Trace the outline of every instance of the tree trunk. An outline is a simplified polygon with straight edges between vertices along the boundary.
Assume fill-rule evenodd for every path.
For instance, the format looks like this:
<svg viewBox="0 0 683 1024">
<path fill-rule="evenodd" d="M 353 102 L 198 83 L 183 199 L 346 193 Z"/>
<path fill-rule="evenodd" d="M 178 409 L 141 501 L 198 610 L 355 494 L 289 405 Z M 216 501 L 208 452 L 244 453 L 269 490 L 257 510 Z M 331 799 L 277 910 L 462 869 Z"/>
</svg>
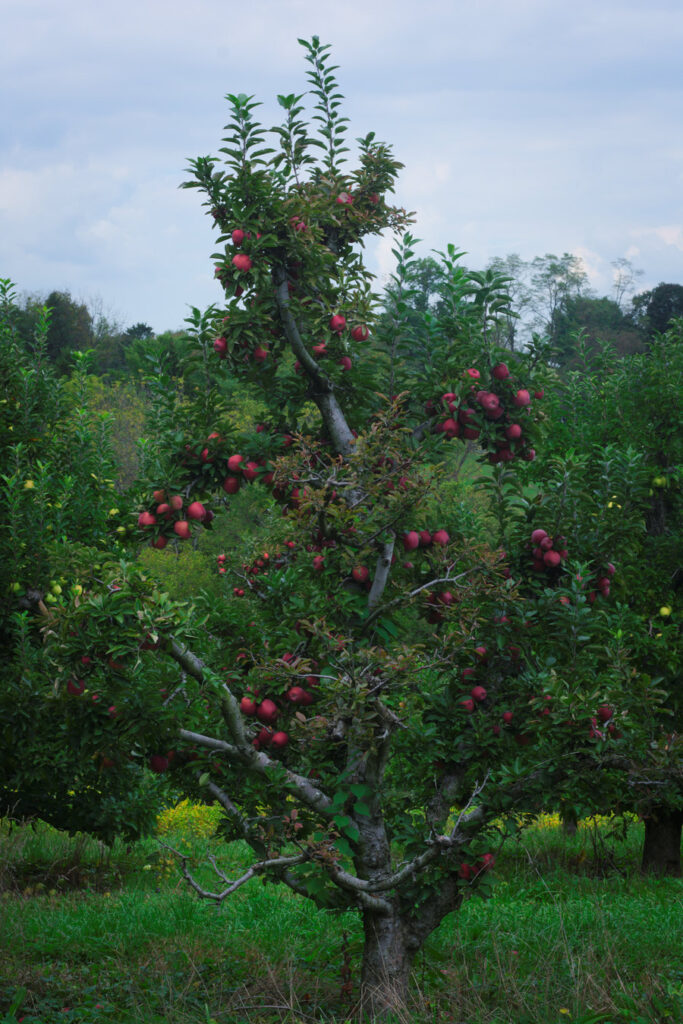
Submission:
<svg viewBox="0 0 683 1024">
<path fill-rule="evenodd" d="M 575 815 L 571 812 L 566 812 L 561 814 L 562 829 L 565 836 L 570 837 L 576 835 L 578 830 L 578 821 Z"/>
<path fill-rule="evenodd" d="M 645 836 L 642 860 L 642 871 L 660 875 L 681 876 L 681 836 L 683 828 L 683 811 L 672 811 L 665 808 L 657 808 L 645 820 Z"/>
<path fill-rule="evenodd" d="M 380 914 L 366 910 L 363 914 L 364 942 L 361 975 L 361 1010 L 371 1020 L 405 1008 L 412 964 L 421 944 L 418 938 L 411 934 L 398 914 Z"/>
</svg>

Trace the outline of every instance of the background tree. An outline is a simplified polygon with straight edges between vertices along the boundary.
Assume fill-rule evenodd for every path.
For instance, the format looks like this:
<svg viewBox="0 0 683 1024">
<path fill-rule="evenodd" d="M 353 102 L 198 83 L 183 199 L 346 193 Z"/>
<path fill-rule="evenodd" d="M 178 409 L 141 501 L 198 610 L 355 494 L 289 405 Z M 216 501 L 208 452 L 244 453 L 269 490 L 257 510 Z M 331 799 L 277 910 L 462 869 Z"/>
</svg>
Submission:
<svg viewBox="0 0 683 1024">
<path fill-rule="evenodd" d="M 658 333 L 664 333 L 673 319 L 683 317 L 683 285 L 670 283 L 661 283 L 652 290 L 638 294 L 632 299 L 633 313 L 635 321 L 646 333 L 649 339 Z"/>
<path fill-rule="evenodd" d="M 58 376 L 47 355 L 50 310 L 43 308 L 32 342 L 27 345 L 15 324 L 24 322 L 10 280 L 0 281 L 0 378 L 4 398 L 0 406 L 0 496 L 4 512 L 0 530 L 0 637 L 3 653 L 3 684 L 0 690 L 0 815 L 17 819 L 41 819 L 68 831 L 86 830 L 111 842 L 117 834 L 136 836 L 151 828 L 160 803 L 161 784 L 143 772 L 137 759 L 113 759 L 116 709 L 90 693 L 90 708 L 72 700 L 66 707 L 55 692 L 53 674 L 42 643 L 41 626 L 49 633 L 50 622 L 62 603 L 77 607 L 85 597 L 79 578 L 87 571 L 99 575 L 103 559 L 123 550 L 118 542 L 126 533 L 113 484 L 115 473 L 110 444 L 108 417 L 98 414 L 87 404 L 88 382 L 84 361 L 70 381 Z M 67 696 L 83 694 L 82 676 L 91 660 L 85 649 L 73 676 L 65 683 Z M 115 666 L 115 646 L 108 655 Z"/>
</svg>

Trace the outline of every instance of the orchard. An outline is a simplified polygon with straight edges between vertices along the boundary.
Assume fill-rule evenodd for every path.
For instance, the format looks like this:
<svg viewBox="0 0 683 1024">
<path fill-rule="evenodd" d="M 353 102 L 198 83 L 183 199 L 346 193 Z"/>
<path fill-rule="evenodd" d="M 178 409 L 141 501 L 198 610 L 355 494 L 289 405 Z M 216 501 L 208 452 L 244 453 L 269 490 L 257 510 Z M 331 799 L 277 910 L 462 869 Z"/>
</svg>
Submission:
<svg viewBox="0 0 683 1024">
<path fill-rule="evenodd" d="M 331 910 L 355 910 L 362 918 L 364 941 L 360 985 L 362 1008 L 377 1014 L 405 1002 L 413 962 L 428 936 L 471 895 L 490 892 L 499 847 L 530 813 L 557 807 L 570 819 L 593 811 L 635 811 L 649 822 L 646 866 L 679 873 L 682 811 L 680 652 L 677 619 L 680 566 L 680 399 L 659 389 L 681 377 L 681 325 L 642 359 L 637 378 L 613 362 L 600 376 L 559 378 L 541 341 L 519 355 L 494 347 L 492 327 L 510 312 L 505 278 L 466 272 L 454 247 L 439 255 L 448 284 L 442 311 L 415 319 L 408 282 L 414 253 L 410 214 L 391 203 L 400 164 L 372 132 L 355 140 L 356 168 L 349 169 L 350 141 L 327 45 L 303 41 L 313 114 L 308 122 L 302 94 L 279 95 L 283 123 L 267 132 L 256 118 L 258 103 L 244 94 L 229 95 L 230 117 L 220 159 L 191 160 L 188 188 L 198 189 L 216 237 L 211 261 L 223 301 L 188 317 L 189 350 L 179 387 L 160 366 L 148 383 L 155 427 L 137 497 L 120 535 L 102 517 L 96 565 L 83 556 L 67 584 L 46 603 L 47 581 L 18 566 L 13 640 L 28 677 L 51 679 L 41 704 L 96 751 L 100 789 L 137 775 L 222 807 L 224 842 L 244 842 L 254 854 L 249 869 L 231 879 L 217 867 L 214 887 L 199 882 L 181 853 L 181 871 L 200 896 L 219 903 L 258 878 Z M 172 601 L 132 556 L 149 545 L 171 559 L 183 546 L 198 545 L 248 489 L 265 527 L 247 558 L 217 555 L 220 602 Z M 361 255 L 365 239 L 393 230 L 397 265 L 383 310 Z M 480 510 L 473 516 L 448 497 L 463 457 L 477 457 Z M 235 386 L 254 412 L 253 425 L 236 426 L 229 402 Z M 662 412 L 664 436 L 647 422 L 653 403 Z"/>
</svg>

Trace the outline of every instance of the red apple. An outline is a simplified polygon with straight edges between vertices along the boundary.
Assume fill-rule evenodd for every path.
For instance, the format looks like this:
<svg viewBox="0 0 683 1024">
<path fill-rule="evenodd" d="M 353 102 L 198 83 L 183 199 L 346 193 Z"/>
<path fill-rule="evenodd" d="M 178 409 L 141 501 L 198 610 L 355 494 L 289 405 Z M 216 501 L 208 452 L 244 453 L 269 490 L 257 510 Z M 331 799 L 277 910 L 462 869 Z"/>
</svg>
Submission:
<svg viewBox="0 0 683 1024">
<path fill-rule="evenodd" d="M 243 243 L 245 236 L 245 232 L 241 229 L 235 229 L 232 233 L 232 241 L 235 246 L 239 246 Z"/>
<path fill-rule="evenodd" d="M 243 272 L 249 271 L 253 265 L 252 261 L 248 255 L 243 253 L 238 253 L 233 257 L 231 262 L 236 269 Z"/>
<path fill-rule="evenodd" d="M 352 362 L 351 358 L 347 356 L 343 356 L 339 361 L 339 365 L 342 366 L 342 369 L 347 372 L 352 369 Z"/>
<path fill-rule="evenodd" d="M 460 701 L 459 704 L 465 711 L 469 713 L 473 712 L 475 708 L 475 704 L 473 699 L 469 698 Z"/>
<path fill-rule="evenodd" d="M 166 772 L 169 767 L 169 762 L 168 758 L 162 755 L 155 754 L 150 756 L 149 761 L 149 766 L 152 771 L 160 774 Z"/>
<path fill-rule="evenodd" d="M 444 547 L 448 544 L 450 539 L 448 534 L 444 529 L 439 529 L 433 533 L 432 538 L 433 543 L 439 546 L 444 546 Z"/>
<path fill-rule="evenodd" d="M 248 716 L 255 716 L 257 709 L 257 703 L 251 698 L 244 696 L 240 702 L 240 709 L 242 713 Z"/>
<path fill-rule="evenodd" d="M 367 567 L 363 566 L 356 566 L 352 571 L 352 576 L 354 580 L 358 583 L 365 583 L 369 578 L 369 571 Z"/>
<path fill-rule="evenodd" d="M 191 531 L 189 523 L 184 520 L 179 520 L 174 525 L 174 531 L 180 539 L 189 539 L 191 535 Z"/>
<path fill-rule="evenodd" d="M 510 371 L 506 364 L 500 363 L 495 366 L 492 371 L 492 375 L 495 379 L 500 380 L 507 379 L 510 375 Z"/>
<path fill-rule="evenodd" d="M 156 517 L 152 513 L 145 511 L 139 515 L 138 520 L 138 525 L 144 528 L 152 526 L 156 524 Z"/>
<path fill-rule="evenodd" d="M 227 341 L 225 337 L 221 336 L 214 339 L 213 346 L 214 350 L 220 358 L 225 358 L 227 353 Z"/>
<path fill-rule="evenodd" d="M 613 717 L 614 711 L 607 705 L 602 705 L 597 710 L 597 715 L 601 722 L 606 722 Z"/>
<path fill-rule="evenodd" d="M 528 406 L 532 400 L 528 390 L 524 389 L 519 389 L 513 397 L 513 404 L 517 407 L 522 408 Z"/>
<path fill-rule="evenodd" d="M 252 353 L 254 360 L 261 363 L 265 361 L 268 357 L 269 353 L 268 349 L 261 346 L 258 346 Z"/>
<path fill-rule="evenodd" d="M 265 698 L 259 705 L 256 712 L 256 716 L 260 721 L 266 725 L 270 725 L 274 724 L 278 716 L 278 708 L 272 700 Z"/>
<path fill-rule="evenodd" d="M 471 696 L 475 701 L 480 702 L 484 701 L 487 696 L 487 691 L 483 686 L 479 685 L 474 687 L 471 691 Z"/>
<path fill-rule="evenodd" d="M 167 546 L 168 542 L 168 538 L 163 535 L 159 535 L 151 544 L 155 549 L 162 550 Z"/>
<path fill-rule="evenodd" d="M 417 549 L 420 545 L 420 534 L 415 531 L 408 531 L 403 536 L 404 551 L 412 551 Z"/>
<path fill-rule="evenodd" d="M 249 482 L 253 482 L 259 475 L 259 467 L 257 463 L 253 461 L 249 461 L 242 468 L 244 478 Z"/>
<path fill-rule="evenodd" d="M 85 682 L 82 680 L 69 679 L 66 686 L 68 693 L 75 696 L 80 696 L 85 691 Z"/>
<path fill-rule="evenodd" d="M 244 460 L 243 455 L 233 455 L 229 457 L 227 465 L 228 469 L 231 473 L 238 473 L 241 469 L 241 465 Z"/>
<path fill-rule="evenodd" d="M 288 734 L 283 731 L 278 731 L 273 734 L 271 740 L 271 746 L 281 749 L 287 746 L 289 738 Z"/>
<path fill-rule="evenodd" d="M 329 321 L 329 325 L 331 330 L 336 333 L 340 333 L 346 328 L 346 318 L 340 314 L 334 314 Z"/>
<path fill-rule="evenodd" d="M 547 537 L 547 532 L 542 529 L 537 529 L 532 532 L 531 537 L 531 542 L 535 545 L 539 545 L 543 539 Z"/>
<path fill-rule="evenodd" d="M 351 333 L 351 337 L 357 342 L 366 341 L 369 336 L 369 331 L 366 325 L 358 325 L 352 329 Z"/>
<path fill-rule="evenodd" d="M 235 476 L 227 476 L 222 485 L 225 492 L 229 494 L 234 494 L 238 492 L 240 487 L 240 479 Z"/>
<path fill-rule="evenodd" d="M 552 550 L 546 550 L 543 556 L 543 563 L 549 568 L 555 568 L 559 566 L 561 562 L 561 557 L 560 553 Z"/>
<path fill-rule="evenodd" d="M 511 724 L 514 716 L 512 711 L 507 711 L 502 714 L 502 719 L 505 724 Z"/>
<path fill-rule="evenodd" d="M 206 510 L 202 503 L 198 501 L 194 501 L 188 507 L 187 514 L 190 519 L 202 521 L 206 518 Z"/>
</svg>

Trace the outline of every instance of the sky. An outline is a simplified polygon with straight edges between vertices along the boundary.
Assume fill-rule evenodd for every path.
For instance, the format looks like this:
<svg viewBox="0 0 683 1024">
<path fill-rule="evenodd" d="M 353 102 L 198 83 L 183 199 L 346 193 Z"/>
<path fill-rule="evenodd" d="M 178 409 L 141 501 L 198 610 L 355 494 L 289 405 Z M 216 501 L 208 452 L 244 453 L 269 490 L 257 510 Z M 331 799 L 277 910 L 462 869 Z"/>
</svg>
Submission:
<svg viewBox="0 0 683 1024">
<path fill-rule="evenodd" d="M 352 139 L 374 131 L 403 164 L 395 202 L 416 213 L 417 255 L 426 256 L 454 243 L 471 269 L 513 252 L 528 260 L 548 253 L 580 255 L 597 294 L 611 294 L 614 259 L 627 258 L 642 272 L 637 290 L 683 279 L 683 3 L 678 0 L 480 0 L 347 0 L 343 3 L 312 0 L 4 0 L 0 28 L 0 277 L 11 278 L 21 293 L 44 296 L 61 289 L 123 327 L 142 321 L 159 331 L 180 328 L 190 309 L 222 300 L 210 258 L 215 237 L 197 191 L 180 189 L 190 158 L 217 153 L 229 115 L 225 94 L 245 92 L 264 103 L 258 113 L 267 127 L 280 121 L 276 94 L 306 91 L 306 66 L 297 38 L 315 35 L 331 45 Z M 391 237 L 370 240 L 365 257 L 380 286 L 392 269 Z"/>
</svg>

